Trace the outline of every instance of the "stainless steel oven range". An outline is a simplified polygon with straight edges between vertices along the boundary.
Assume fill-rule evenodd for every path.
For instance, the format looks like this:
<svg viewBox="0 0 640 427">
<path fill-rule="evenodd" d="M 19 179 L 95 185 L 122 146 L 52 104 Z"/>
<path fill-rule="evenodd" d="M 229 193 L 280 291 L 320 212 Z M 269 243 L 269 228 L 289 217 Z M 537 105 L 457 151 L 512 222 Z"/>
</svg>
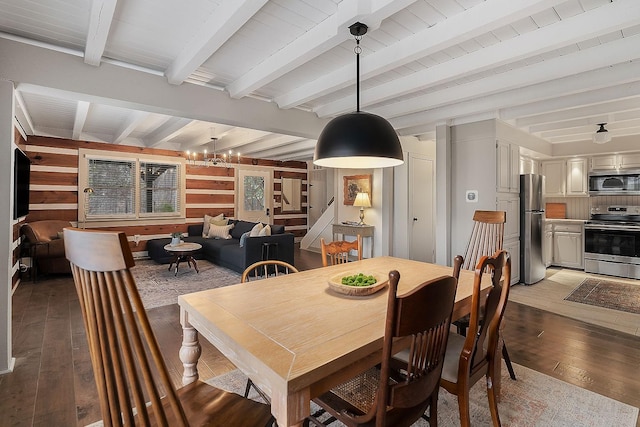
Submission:
<svg viewBox="0 0 640 427">
<path fill-rule="evenodd" d="M 585 272 L 640 279 L 640 206 L 612 206 L 604 207 L 600 206 L 591 208 L 591 220 L 586 222 L 584 227 L 585 233 L 584 258 Z"/>
</svg>

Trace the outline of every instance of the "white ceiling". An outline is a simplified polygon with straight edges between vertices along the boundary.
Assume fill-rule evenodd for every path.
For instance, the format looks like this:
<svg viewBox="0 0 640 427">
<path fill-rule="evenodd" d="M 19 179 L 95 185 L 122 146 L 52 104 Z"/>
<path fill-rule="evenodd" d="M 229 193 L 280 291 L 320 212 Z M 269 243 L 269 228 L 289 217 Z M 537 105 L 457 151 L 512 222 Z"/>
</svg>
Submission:
<svg viewBox="0 0 640 427">
<path fill-rule="evenodd" d="M 495 117 L 555 144 L 589 140 L 602 121 L 614 137 L 640 134 L 640 0 L 187 0 L 0 0 L 0 43 L 18 43 L 82 60 L 85 74 L 97 79 L 109 67 L 121 67 L 150 81 L 160 76 L 168 94 L 196 89 L 225 95 L 219 109 L 244 108 L 243 99 L 270 105 L 273 118 L 239 114 L 230 119 L 222 112 L 201 116 L 177 102 L 169 108 L 144 108 L 125 101 L 127 88 L 142 83 L 115 79 L 104 81 L 114 96 L 83 98 L 84 90 L 64 90 L 17 79 L 17 118 L 27 134 L 163 148 L 201 150 L 213 131 L 220 151 L 230 149 L 251 157 L 311 160 L 317 132 L 329 118 L 355 109 L 355 42 L 347 27 L 358 20 L 370 26 L 361 43 L 361 109 L 387 118 L 401 135 L 415 135 L 422 139 L 433 139 L 436 124 L 461 124 Z M 295 109 L 312 116 L 319 124 L 303 132 L 267 124 Z M 65 73 L 42 63 L 40 73 Z"/>
</svg>

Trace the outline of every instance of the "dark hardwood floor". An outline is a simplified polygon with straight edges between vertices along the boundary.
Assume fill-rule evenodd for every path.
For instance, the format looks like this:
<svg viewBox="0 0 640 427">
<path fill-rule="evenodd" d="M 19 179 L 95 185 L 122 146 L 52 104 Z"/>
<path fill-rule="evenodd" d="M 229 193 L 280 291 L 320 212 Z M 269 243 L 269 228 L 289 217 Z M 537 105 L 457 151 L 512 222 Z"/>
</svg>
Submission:
<svg viewBox="0 0 640 427">
<path fill-rule="evenodd" d="M 54 277 L 20 284 L 13 297 L 13 353 L 16 359 L 15 371 L 0 377 L 0 426 L 83 426 L 101 419 L 98 401 L 84 331 L 84 327 L 72 279 L 68 277 Z M 640 338 L 592 325 L 512 302 L 508 304 L 504 334 L 512 360 L 516 363 L 634 406 L 640 407 Z M 179 322 L 179 310 L 176 304 L 148 310 L 148 314 L 176 386 L 180 386 L 182 366 L 178 356 L 182 332 Z M 203 352 L 198 366 L 202 380 L 221 374 L 235 368 L 212 346 L 202 339 Z M 307 269 L 322 266 L 319 254 L 297 250 L 296 255 L 296 268 Z"/>
</svg>

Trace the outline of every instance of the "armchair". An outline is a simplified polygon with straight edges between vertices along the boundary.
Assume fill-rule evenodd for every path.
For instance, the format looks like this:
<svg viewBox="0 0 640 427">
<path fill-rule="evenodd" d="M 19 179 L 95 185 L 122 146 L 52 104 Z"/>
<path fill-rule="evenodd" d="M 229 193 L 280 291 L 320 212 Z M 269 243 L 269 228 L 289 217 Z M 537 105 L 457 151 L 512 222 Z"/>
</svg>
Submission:
<svg viewBox="0 0 640 427">
<path fill-rule="evenodd" d="M 28 248 L 29 255 L 32 259 L 32 264 L 34 269 L 33 278 L 37 279 L 37 273 L 51 274 L 52 273 L 71 273 L 70 265 L 65 256 L 64 241 L 62 237 L 63 228 L 72 226 L 70 222 L 61 220 L 43 220 L 24 224 L 21 228 L 21 233 L 26 239 L 25 247 Z"/>
</svg>

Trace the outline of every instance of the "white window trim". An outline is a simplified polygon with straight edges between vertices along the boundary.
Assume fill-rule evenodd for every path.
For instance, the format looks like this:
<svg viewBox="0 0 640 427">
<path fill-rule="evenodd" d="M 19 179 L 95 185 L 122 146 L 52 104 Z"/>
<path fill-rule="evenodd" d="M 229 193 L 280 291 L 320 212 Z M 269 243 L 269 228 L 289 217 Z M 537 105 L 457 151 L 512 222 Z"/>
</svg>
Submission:
<svg viewBox="0 0 640 427">
<path fill-rule="evenodd" d="M 184 158 L 138 153 L 128 153 L 100 150 L 85 149 L 79 148 L 78 153 L 78 222 L 84 224 L 111 222 L 142 223 L 148 224 L 149 220 L 184 220 L 186 216 L 186 162 Z M 179 199 L 180 208 L 178 212 L 170 213 L 140 213 L 139 200 L 140 187 L 136 184 L 135 195 L 136 211 L 134 215 L 127 217 L 121 215 L 110 217 L 91 218 L 87 219 L 85 215 L 85 204 L 86 198 L 83 190 L 88 187 L 88 165 L 90 159 L 99 159 L 115 161 L 127 161 L 136 160 L 136 176 L 139 176 L 140 162 L 154 162 L 179 165 Z"/>
</svg>

